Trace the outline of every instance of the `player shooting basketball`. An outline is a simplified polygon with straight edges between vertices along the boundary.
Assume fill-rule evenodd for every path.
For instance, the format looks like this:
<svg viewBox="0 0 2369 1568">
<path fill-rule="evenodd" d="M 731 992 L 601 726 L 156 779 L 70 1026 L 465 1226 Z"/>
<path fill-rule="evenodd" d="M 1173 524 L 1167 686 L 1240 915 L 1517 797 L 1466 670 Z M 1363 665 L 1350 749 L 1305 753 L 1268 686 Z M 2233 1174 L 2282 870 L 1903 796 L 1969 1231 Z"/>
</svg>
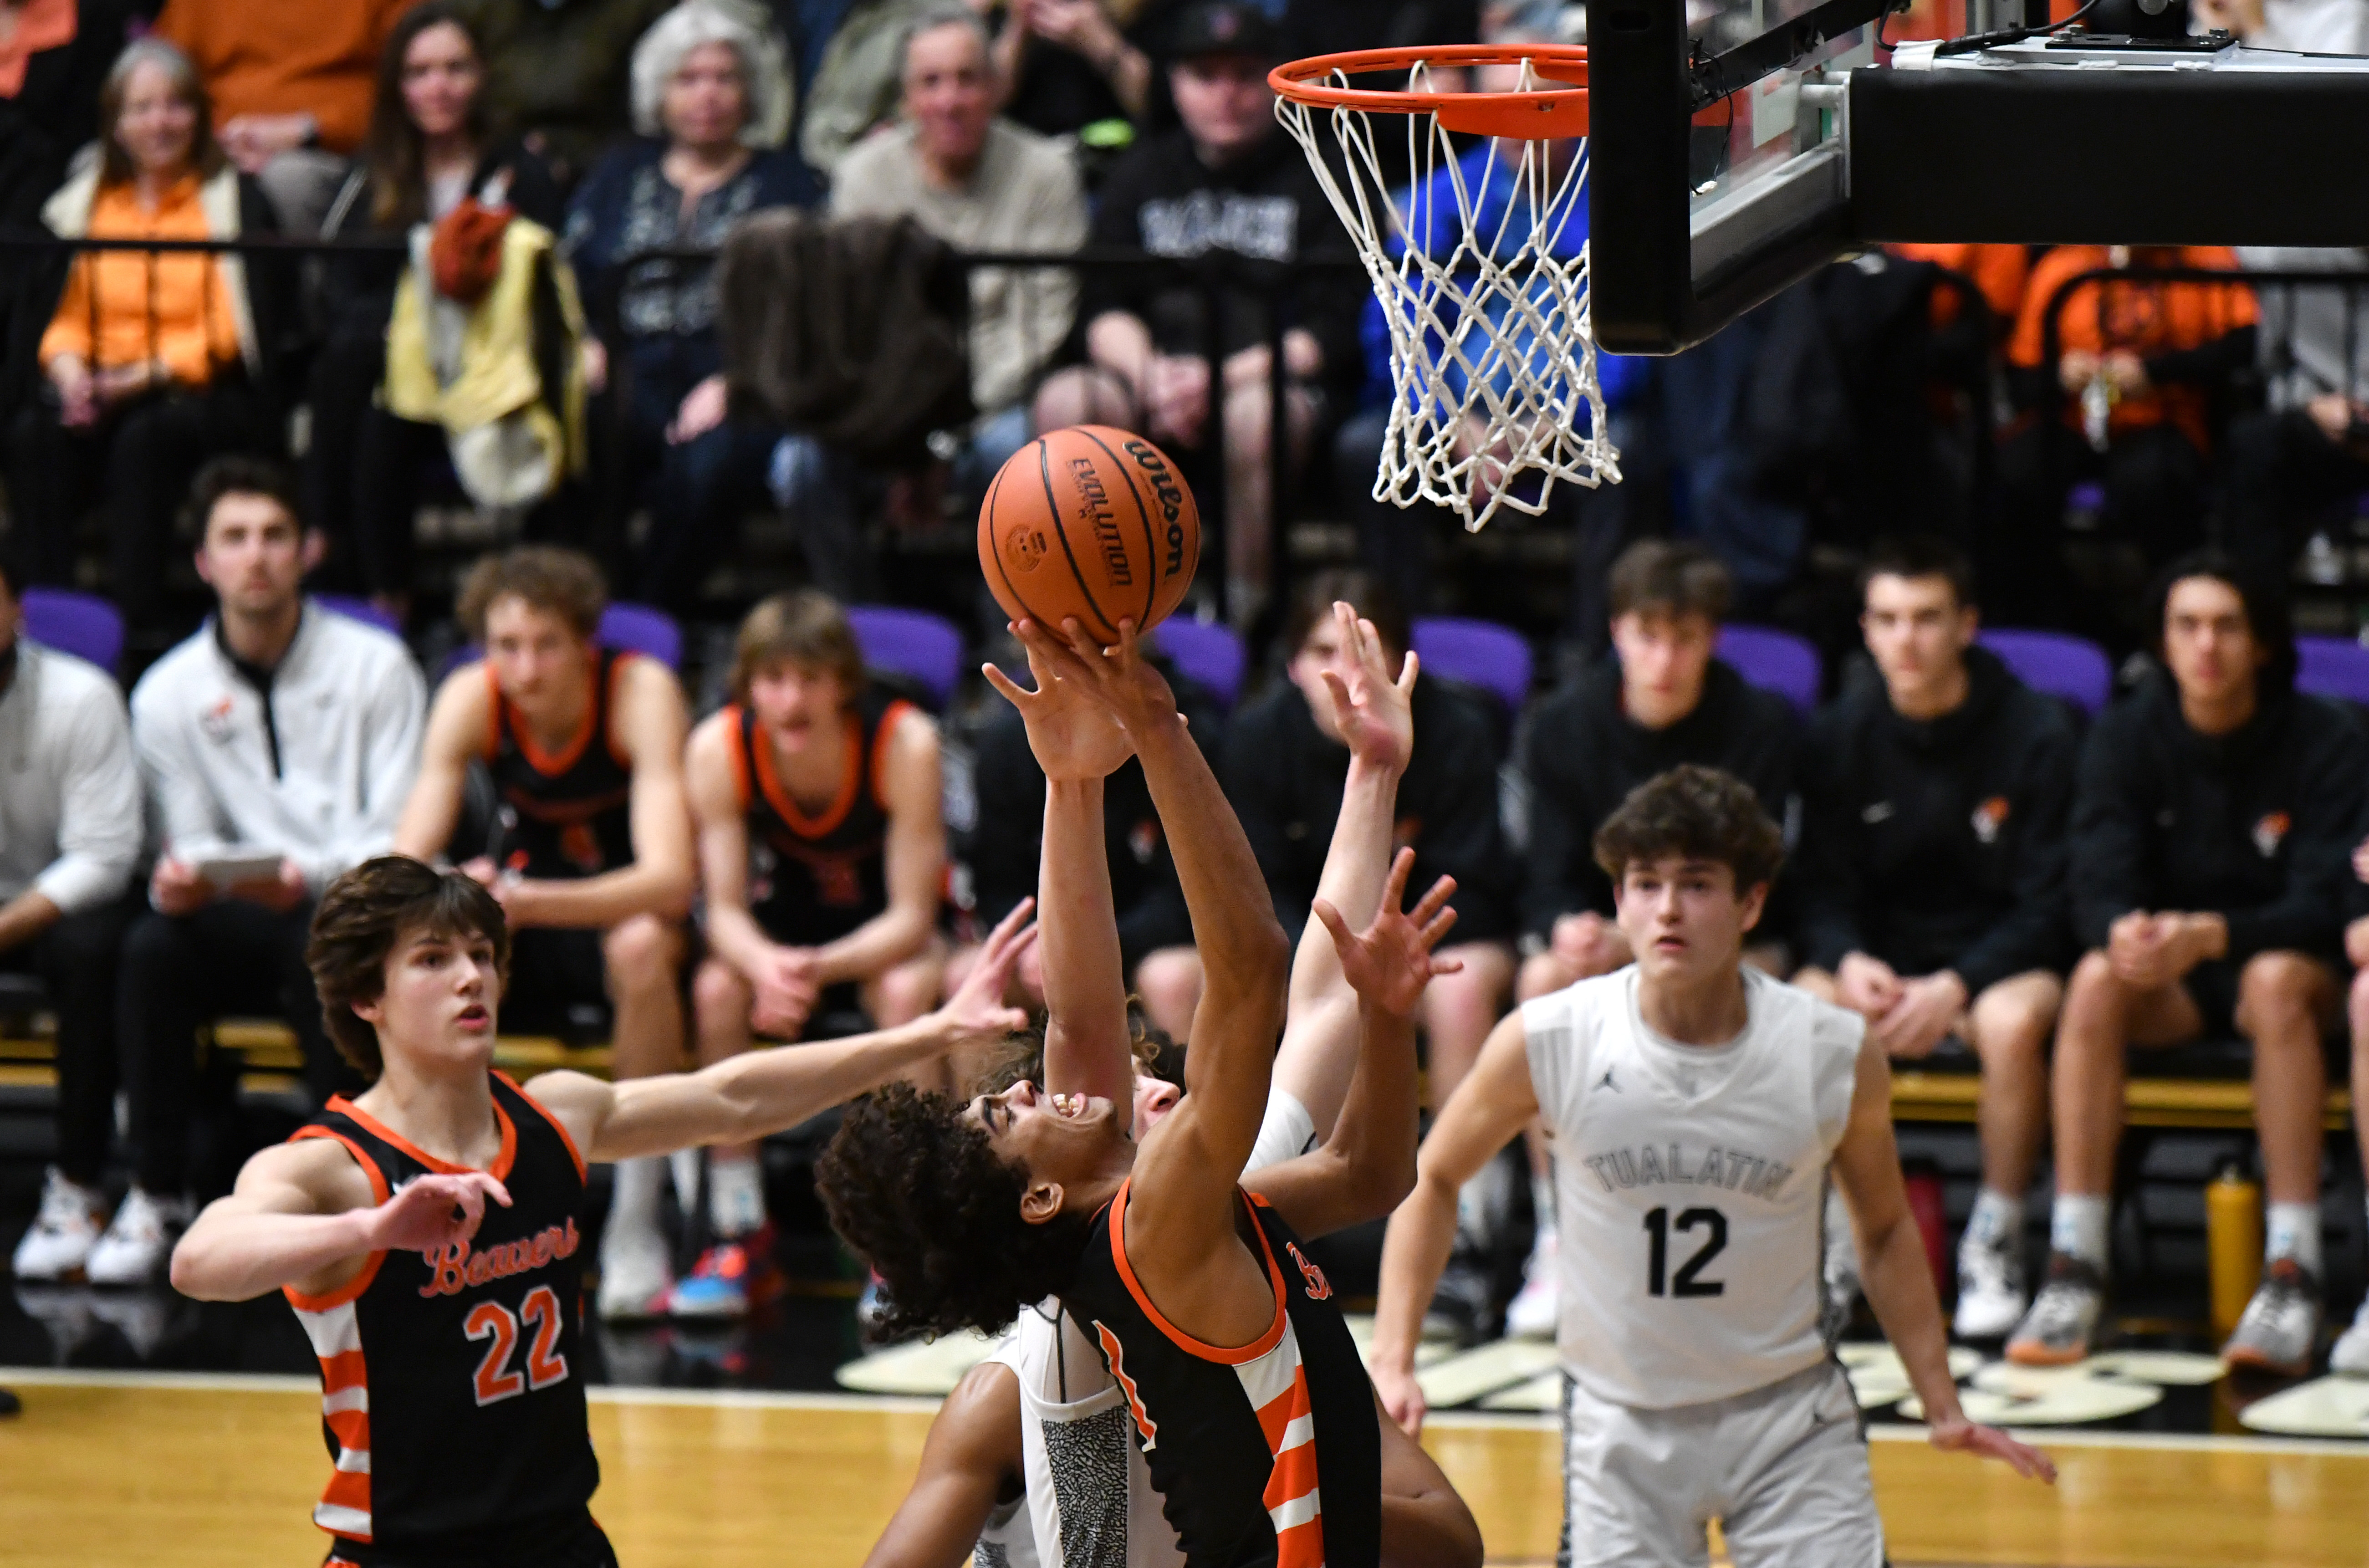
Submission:
<svg viewBox="0 0 2369 1568">
<path fill-rule="evenodd" d="M 1317 1183 L 1273 1205 L 1239 1187 L 1268 1101 L 1270 1059 L 1286 985 L 1284 945 L 1247 842 L 1159 676 L 1139 659 L 1131 625 L 1106 654 L 1071 624 L 1065 643 L 1025 623 L 1019 629 L 1040 679 L 1067 684 L 1104 714 L 1138 757 L 1172 842 L 1208 980 L 1186 1054 L 1186 1095 L 1136 1144 L 1124 1060 L 1047 1052 L 1047 1088 L 1026 1082 L 964 1105 L 898 1089 L 854 1109 L 818 1174 L 837 1229 L 882 1272 L 907 1326 L 996 1328 L 1048 1294 L 1082 1324 L 1129 1402 L 1144 1459 L 1187 1562 L 1220 1567 L 1265 1562 L 1374 1564 L 1384 1532 L 1410 1544 L 1409 1561 L 1473 1562 L 1480 1544 L 1454 1495 L 1386 1496 L 1374 1401 L 1323 1273 L 1300 1251 L 1295 1223 L 1328 1229 L 1356 1196 Z M 1329 900 L 1316 904 L 1360 1001 L 1366 1046 L 1331 1142 L 1404 1134 L 1368 1125 L 1386 1103 L 1413 1107 L 1412 1010 L 1437 964 L 1429 952 L 1447 928 L 1444 883 L 1407 914 L 1397 913 L 1410 861 L 1401 859 L 1371 926 L 1354 936 Z"/>
<path fill-rule="evenodd" d="M 1055 1568 L 1160 1568 L 1183 1561 L 1129 1423 L 1124 1400 L 1085 1324 L 1055 1299 L 1024 1309 L 1013 1331 L 956 1389 L 935 1416 L 913 1486 L 867 1560 L 867 1568 L 958 1568 L 965 1559 Z M 1018 708 L 1047 782 L 1038 890 L 1045 910 L 1038 947 L 1049 1014 L 1037 1059 L 1015 1064 L 1008 1077 L 1104 1085 L 1116 1103 L 1128 1084 L 1138 1142 L 1175 1105 L 1178 1086 L 1138 1069 L 1129 1032 L 1102 814 L 1103 778 L 1133 753 L 1125 733 L 1094 701 L 1035 660 L 1033 693 L 989 673 Z M 1359 1006 L 1327 930 L 1312 921 L 1299 941 L 1265 1120 L 1244 1172 L 1243 1187 L 1292 1212 L 1311 1186 L 1333 1185 L 1359 1206 L 1333 1221 L 1351 1224 L 1386 1214 L 1413 1180 L 1413 1142 L 1401 1138 L 1353 1139 L 1309 1151 L 1334 1125 L 1359 1056 Z M 1388 878 L 1398 781 L 1411 755 L 1413 657 L 1393 681 L 1373 625 L 1336 603 L 1334 630 L 1351 655 L 1351 676 L 1330 693 L 1352 762 L 1318 892 L 1359 927 L 1374 919 Z M 1407 1568 L 1470 1562 L 1480 1544 L 1469 1516 L 1431 1459 L 1395 1427 L 1382 1427 L 1383 1561 Z M 1373 1106 L 1376 1127 L 1413 1131 L 1413 1073 L 1399 1072 L 1387 1082 L 1408 1091 L 1404 1104 Z M 1398 1524 L 1402 1514 L 1425 1518 L 1428 1528 L 1413 1531 Z"/>
<path fill-rule="evenodd" d="M 1886 1056 L 1862 1047 L 1865 1022 L 1741 963 L 1782 855 L 1780 833 L 1740 779 L 1688 764 L 1636 788 L 1594 840 L 1634 963 L 1531 1001 L 1498 1025 L 1424 1142 L 1416 1188 L 1391 1221 L 1384 1253 L 1373 1373 L 1388 1411 L 1412 1431 L 1425 1413 L 1413 1367 L 1421 1318 L 1451 1247 L 1458 1188 L 1537 1116 L 1557 1139 L 1557 1213 L 1562 1272 L 1558 1343 L 1565 1377 L 1565 1564 L 1704 1562 L 1706 1518 L 1720 1516 L 1736 1561 L 1777 1568 L 1880 1563 L 1884 1550 L 1856 1399 L 1820 1330 L 1820 1219 L 1829 1173 L 1849 1205 L 1864 1261 L 1864 1288 L 1923 1404 L 1934 1445 L 2003 1459 L 2025 1476 L 2054 1480 L 2047 1457 L 1963 1415 L 1947 1363 L 1947 1339 L 1922 1242 L 1907 1207 L 1893 1137 Z"/>
<path fill-rule="evenodd" d="M 587 1505 L 598 1482 L 578 1365 L 581 1213 L 587 1160 L 611 1162 L 775 1132 L 960 1046 L 999 1036 L 1025 1019 L 1000 1001 L 1014 963 L 1034 938 L 1024 901 L 993 933 L 974 972 L 942 1009 L 910 1024 L 849 1039 L 751 1052 L 696 1073 L 606 1083 L 576 1072 L 548 1072 L 523 1090 L 490 1066 L 509 935 L 495 896 L 469 877 L 387 855 L 340 876 L 322 897 L 308 953 L 329 1033 L 372 1087 L 246 1162 L 232 1195 L 209 1206 L 175 1249 L 173 1285 L 198 1299 L 238 1300 L 284 1289 L 321 1361 L 324 1427 L 334 1446 L 335 1471 L 314 1519 L 338 1538 L 327 1562 L 357 1568 L 493 1561 L 523 1568 L 603 1568 L 616 1560 Z"/>
</svg>

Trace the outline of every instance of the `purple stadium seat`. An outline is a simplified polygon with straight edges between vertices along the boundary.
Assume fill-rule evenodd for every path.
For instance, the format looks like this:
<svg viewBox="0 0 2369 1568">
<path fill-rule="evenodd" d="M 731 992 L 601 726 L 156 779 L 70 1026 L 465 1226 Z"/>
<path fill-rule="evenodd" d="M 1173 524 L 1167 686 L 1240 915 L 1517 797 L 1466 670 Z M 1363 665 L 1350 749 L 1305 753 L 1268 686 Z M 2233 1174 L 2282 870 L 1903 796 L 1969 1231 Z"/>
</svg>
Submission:
<svg viewBox="0 0 2369 1568">
<path fill-rule="evenodd" d="M 350 596 L 323 593 L 312 595 L 313 601 L 324 610 L 371 624 L 400 637 L 402 630 L 400 624 L 394 615 L 365 599 Z"/>
<path fill-rule="evenodd" d="M 1817 704 L 1823 678 L 1823 662 L 1814 645 L 1793 634 L 1769 627 L 1734 624 L 1721 627 L 1715 653 L 1752 684 L 1781 695 L 1805 714 Z"/>
<path fill-rule="evenodd" d="M 944 708 L 960 679 L 963 658 L 963 636 L 955 624 L 929 612 L 883 605 L 850 605 L 845 612 L 867 665 L 883 671 L 903 676 L 918 683 L 938 707 Z"/>
<path fill-rule="evenodd" d="M 1421 617 L 1412 624 L 1412 640 L 1422 668 L 1432 674 L 1460 681 L 1490 692 L 1504 704 L 1509 715 L 1518 715 L 1530 691 L 1535 662 L 1528 640 L 1512 629 L 1492 622 L 1460 617 Z"/>
<path fill-rule="evenodd" d="M 2092 716 L 2101 710 L 2112 694 L 2112 667 L 2104 650 L 2086 638 L 2055 632 L 2001 627 L 1980 633 L 1978 642 L 1998 657 L 2020 681 L 2032 689 L 2068 700 Z"/>
<path fill-rule="evenodd" d="M 2296 689 L 2317 695 L 2369 705 L 2369 648 L 2352 640 L 2330 636 L 2299 635 L 2295 639 L 2298 660 Z"/>
<path fill-rule="evenodd" d="M 669 613 L 650 606 L 630 603 L 611 603 L 603 612 L 596 635 L 599 644 L 614 649 L 642 653 L 678 671 L 681 668 L 682 635 L 678 623 Z"/>
<path fill-rule="evenodd" d="M 1242 686 L 1247 659 L 1245 649 L 1239 636 L 1227 625 L 1173 617 L 1154 628 L 1151 637 L 1156 647 L 1173 661 L 1180 672 L 1207 689 L 1224 709 L 1233 708 Z"/>
<path fill-rule="evenodd" d="M 125 632 L 121 616 L 108 601 L 74 590 L 40 587 L 26 588 L 20 599 L 24 634 L 37 643 L 83 658 L 111 673 L 118 672 Z"/>
</svg>

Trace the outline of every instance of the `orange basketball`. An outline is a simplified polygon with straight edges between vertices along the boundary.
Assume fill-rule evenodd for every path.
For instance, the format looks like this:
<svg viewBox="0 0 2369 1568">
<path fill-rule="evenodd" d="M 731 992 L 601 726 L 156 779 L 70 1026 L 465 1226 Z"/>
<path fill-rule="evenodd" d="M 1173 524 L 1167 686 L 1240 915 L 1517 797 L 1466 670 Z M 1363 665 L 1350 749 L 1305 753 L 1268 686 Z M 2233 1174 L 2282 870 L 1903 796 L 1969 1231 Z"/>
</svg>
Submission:
<svg viewBox="0 0 2369 1568">
<path fill-rule="evenodd" d="M 1076 617 L 1089 636 L 1107 647 L 1118 641 L 1118 620 L 1130 617 L 1146 632 L 1178 608 L 1196 571 L 1200 537 L 1197 506 L 1173 463 L 1152 443 L 1139 435 L 1104 426 L 1078 426 L 1053 430 L 1024 446 L 1004 464 L 988 491 L 978 522 L 978 555 L 991 592 L 1012 620 L 1030 619 L 1058 632 L 1065 617 Z"/>
</svg>

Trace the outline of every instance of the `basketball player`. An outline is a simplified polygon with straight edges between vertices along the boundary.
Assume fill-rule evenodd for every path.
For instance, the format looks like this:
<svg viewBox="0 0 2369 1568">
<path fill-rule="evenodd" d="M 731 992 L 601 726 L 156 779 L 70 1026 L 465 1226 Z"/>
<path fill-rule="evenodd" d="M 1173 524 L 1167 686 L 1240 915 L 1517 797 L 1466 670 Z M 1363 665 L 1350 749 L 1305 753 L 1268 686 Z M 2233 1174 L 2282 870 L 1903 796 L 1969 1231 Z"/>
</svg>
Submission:
<svg viewBox="0 0 2369 1568">
<path fill-rule="evenodd" d="M 2046 1456 L 1964 1418 L 1946 1362 L 1947 1340 L 1921 1239 L 1906 1207 L 1891 1127 L 1885 1053 L 1861 1049 L 1865 1021 L 1741 963 L 1782 854 L 1780 835 L 1745 784 L 1723 773 L 1688 764 L 1639 786 L 1595 835 L 1596 856 L 1615 884 L 1617 918 L 1635 962 L 1528 1002 L 1499 1025 L 1424 1142 L 1416 1187 L 1388 1230 L 1372 1366 L 1386 1410 L 1413 1431 L 1425 1412 L 1412 1369 L 1422 1314 L 1450 1247 L 1458 1187 L 1536 1115 L 1556 1138 L 1567 1489 L 1562 1564 L 1705 1563 L 1707 1519 L 1721 1517 L 1735 1561 L 1758 1565 L 1881 1564 L 1885 1555 L 1855 1396 L 1819 1331 L 1822 1196 L 1831 1173 L 1857 1221 L 1865 1290 L 1923 1403 L 1934 1446 L 2003 1459 L 2026 1476 L 2054 1479 Z"/>
<path fill-rule="evenodd" d="M 657 1155 L 719 1138 L 761 1138 L 957 1046 L 997 1035 L 1023 1020 L 1000 1001 L 1013 963 L 1032 938 L 1021 910 L 997 929 L 979 975 L 939 1012 L 900 1027 L 830 1044 L 752 1053 L 700 1071 L 607 1083 L 573 1072 L 545 1073 L 527 1092 L 490 1068 L 509 937 L 499 903 L 470 877 L 393 855 L 371 861 L 331 884 L 315 918 L 308 954 L 328 1030 L 372 1087 L 247 1162 L 233 1194 L 207 1207 L 174 1252 L 174 1285 L 199 1299 L 237 1300 L 283 1289 L 322 1363 L 324 1426 L 336 1465 L 314 1519 L 338 1538 L 327 1563 L 364 1568 L 499 1562 L 507 1568 L 599 1568 L 616 1561 L 586 1505 L 598 1482 L 578 1368 L 579 1231 L 587 1162 Z"/>
<path fill-rule="evenodd" d="M 1092 646 L 1072 620 L 1062 642 L 1024 622 L 1016 629 L 1040 675 L 1071 684 L 1114 718 L 1139 760 L 1172 843 L 1208 979 L 1186 1057 L 1186 1094 L 1136 1146 L 1120 1064 L 1047 1058 L 1048 1088 L 1025 1081 L 965 1105 L 897 1088 L 853 1109 L 817 1174 L 836 1229 L 887 1278 L 896 1327 L 998 1327 L 1047 1294 L 1084 1324 L 1127 1400 L 1151 1480 L 1189 1564 L 1319 1563 L 1352 1568 L 1377 1562 L 1385 1510 L 1448 1562 L 1477 1562 L 1479 1544 L 1460 1506 L 1384 1496 L 1375 1402 L 1324 1275 L 1299 1250 L 1297 1228 L 1330 1229 L 1356 1199 L 1333 1183 L 1314 1180 L 1270 1202 L 1239 1188 L 1267 1103 L 1272 1050 L 1286 982 L 1285 945 L 1246 841 L 1161 680 L 1139 657 L 1131 622 L 1110 651 Z M 1359 1001 L 1366 1047 L 1327 1149 L 1351 1161 L 1361 1139 L 1403 1139 L 1380 1108 L 1413 1104 L 1412 1013 L 1439 961 L 1430 952 L 1448 928 L 1445 881 L 1405 916 L 1397 911 L 1412 857 L 1401 857 L 1373 924 L 1354 936 L 1329 900 L 1316 903 Z"/>
<path fill-rule="evenodd" d="M 867 1561 L 869 1568 L 958 1568 L 967 1554 L 993 1568 L 1152 1568 L 1183 1561 L 1129 1425 L 1123 1394 L 1082 1324 L 1055 1299 L 1024 1309 L 1013 1333 L 955 1389 L 934 1419 L 914 1485 Z M 1126 1067 L 1138 1140 L 1175 1104 L 1177 1087 L 1137 1068 L 1129 1034 L 1100 801 L 1103 777 L 1131 753 L 1124 734 L 1087 697 L 1037 667 L 1036 692 L 1010 692 L 1047 782 L 1039 890 L 1047 909 L 1037 949 L 1050 1008 L 1044 1049 L 1027 1075 Z M 1411 754 L 1413 658 L 1393 682 L 1379 635 L 1345 604 L 1334 605 L 1335 632 L 1348 654 L 1348 677 L 1327 692 L 1353 761 L 1319 891 L 1361 927 L 1377 912 L 1388 872 L 1397 782 Z M 1304 1154 L 1333 1125 L 1358 1054 L 1357 1005 L 1327 932 L 1312 921 L 1299 941 L 1265 1118 L 1244 1173 L 1246 1190 L 1284 1193 L 1329 1152 Z M 1462 1506 L 1426 1454 L 1393 1428 L 1383 1430 L 1382 1489 L 1460 1514 Z M 1404 1163 L 1374 1180 L 1344 1165 L 1336 1173 L 1367 1198 L 1363 1219 L 1387 1214 L 1413 1171 Z M 1460 1559 L 1394 1555 L 1386 1513 L 1385 1560 L 1411 1563 Z M 1413 1104 L 1382 1113 L 1412 1120 Z"/>
<path fill-rule="evenodd" d="M 731 676 L 732 703 L 693 731 L 685 761 L 705 894 L 705 933 L 712 953 L 700 967 L 693 990 L 700 1059 L 712 1064 L 750 1048 L 752 1035 L 796 1041 L 817 1013 L 861 1009 L 883 1027 L 919 1018 L 938 996 L 944 956 L 934 930 L 945 864 L 936 728 L 923 713 L 866 683 L 862 656 L 841 609 L 825 594 L 800 589 L 759 603 L 739 628 Z M 718 1318 L 743 1314 L 751 1264 L 763 1259 L 764 1204 L 753 1148 L 738 1143 L 710 1151 L 710 1220 L 719 1241 L 670 1298 L 675 1315 Z M 947 1066 L 934 1059 L 916 1067 L 923 1081 L 940 1088 L 951 1082 Z"/>
<path fill-rule="evenodd" d="M 486 654 L 446 678 L 430 711 L 422 767 L 395 832 L 395 851 L 430 862 L 449 852 L 475 763 L 486 768 L 498 800 L 484 852 L 463 859 L 461 869 L 496 894 L 514 935 L 506 1008 L 514 1026 L 563 1029 L 574 1008 L 607 998 L 613 1009 L 614 1073 L 622 1081 L 680 1070 L 684 1048 L 680 979 L 693 877 L 681 759 L 689 718 L 679 681 L 657 660 L 595 644 L 607 591 L 596 564 L 578 552 L 532 544 L 484 558 L 468 574 L 459 597 L 460 620 Z M 661 1161 L 622 1162 L 601 1244 L 598 1310 L 605 1320 L 636 1319 L 663 1312 L 672 1279 L 657 1209 Z"/>
</svg>

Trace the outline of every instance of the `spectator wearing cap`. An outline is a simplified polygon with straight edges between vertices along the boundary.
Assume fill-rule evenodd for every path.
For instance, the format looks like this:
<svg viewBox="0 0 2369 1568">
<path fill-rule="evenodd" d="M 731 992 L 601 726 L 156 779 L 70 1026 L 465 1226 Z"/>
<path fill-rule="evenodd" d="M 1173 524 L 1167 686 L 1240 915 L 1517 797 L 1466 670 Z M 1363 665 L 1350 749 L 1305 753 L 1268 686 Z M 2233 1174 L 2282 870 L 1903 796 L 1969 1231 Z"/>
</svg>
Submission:
<svg viewBox="0 0 2369 1568">
<path fill-rule="evenodd" d="M 914 20 L 901 56 L 902 111 L 898 124 L 866 140 L 851 152 L 834 181 L 830 212 L 842 217 L 913 217 L 923 228 L 961 251 L 1074 250 L 1087 236 L 1087 206 L 1073 160 L 1059 143 L 993 115 L 996 79 L 986 26 L 962 0 L 948 2 Z M 1077 283 L 1067 272 L 975 269 L 970 273 L 972 395 L 979 416 L 955 466 L 957 488 L 981 494 L 994 473 L 1031 435 L 1027 400 L 1044 367 L 1070 335 L 1076 309 Z"/>
<path fill-rule="evenodd" d="M 1139 430 L 1173 452 L 1198 483 L 1225 486 L 1225 575 L 1230 612 L 1239 624 L 1253 620 L 1270 591 L 1270 525 L 1276 508 L 1268 448 L 1275 425 L 1269 361 L 1276 326 L 1283 326 L 1288 436 L 1293 465 L 1302 461 L 1331 404 L 1360 379 L 1356 308 L 1363 291 L 1353 280 L 1290 274 L 1289 265 L 1311 250 L 1345 248 L 1299 149 L 1277 126 L 1266 73 L 1280 56 L 1279 36 L 1260 9 L 1230 0 L 1210 0 L 1178 18 L 1167 74 L 1182 124 L 1137 145 L 1113 166 L 1099 194 L 1093 242 L 1185 260 L 1222 251 L 1234 265 L 1215 323 L 1206 323 L 1200 285 L 1139 271 L 1103 277 L 1087 291 L 1086 362 L 1050 377 L 1036 397 L 1036 429 L 1095 422 Z M 1205 327 L 1213 329 L 1219 358 L 1204 358 Z"/>
<path fill-rule="evenodd" d="M 10 492 L 30 581 L 72 581 L 77 525 L 95 499 L 106 514 L 112 593 L 138 639 L 156 635 L 165 612 L 163 562 L 189 478 L 209 456 L 227 450 L 269 451 L 278 443 L 289 287 L 271 258 L 94 250 L 28 268 L 26 325 L 45 324 L 34 355 L 44 382 L 19 410 L 11 430 Z M 150 37 L 127 47 L 109 72 L 99 102 L 104 134 L 97 159 L 68 179 L 43 207 L 44 225 L 61 239 L 233 240 L 279 227 L 260 186 L 229 166 L 211 132 L 211 109 L 191 62 L 173 44 Z"/>
<path fill-rule="evenodd" d="M 19 608 L 21 583 L 16 565 L 0 553 L 0 768 L 10 783 L 0 794 L 0 973 L 38 976 L 57 1015 L 57 1161 L 48 1169 L 40 1212 L 14 1252 L 12 1270 L 18 1280 L 61 1280 L 82 1269 L 100 1235 L 106 1214 L 101 1187 L 112 1132 L 117 1079 L 118 958 L 133 906 L 124 898 L 142 846 L 141 793 L 123 700 L 112 676 L 79 658 L 36 644 L 24 635 Z"/>
<path fill-rule="evenodd" d="M 286 230 L 304 235 L 316 233 L 369 122 L 378 63 L 395 23 L 412 0 L 166 0 L 154 31 L 189 53 L 215 107 L 223 148 L 235 166 L 261 182 Z"/>
<path fill-rule="evenodd" d="M 742 512 L 761 499 L 778 429 L 729 411 L 717 332 L 715 263 L 651 254 L 674 249 L 716 250 L 741 218 L 768 208 L 812 205 L 822 192 L 797 156 L 764 140 L 784 83 L 766 71 L 768 40 L 737 14 L 703 0 L 687 0 L 652 28 L 634 52 L 634 141 L 604 157 L 572 200 L 565 243 L 582 286 L 596 340 L 587 344 L 588 379 L 615 410 L 603 425 L 618 432 L 605 487 L 621 509 L 647 503 L 652 523 L 637 566 L 638 597 L 681 609 L 689 605 Z"/>
</svg>

